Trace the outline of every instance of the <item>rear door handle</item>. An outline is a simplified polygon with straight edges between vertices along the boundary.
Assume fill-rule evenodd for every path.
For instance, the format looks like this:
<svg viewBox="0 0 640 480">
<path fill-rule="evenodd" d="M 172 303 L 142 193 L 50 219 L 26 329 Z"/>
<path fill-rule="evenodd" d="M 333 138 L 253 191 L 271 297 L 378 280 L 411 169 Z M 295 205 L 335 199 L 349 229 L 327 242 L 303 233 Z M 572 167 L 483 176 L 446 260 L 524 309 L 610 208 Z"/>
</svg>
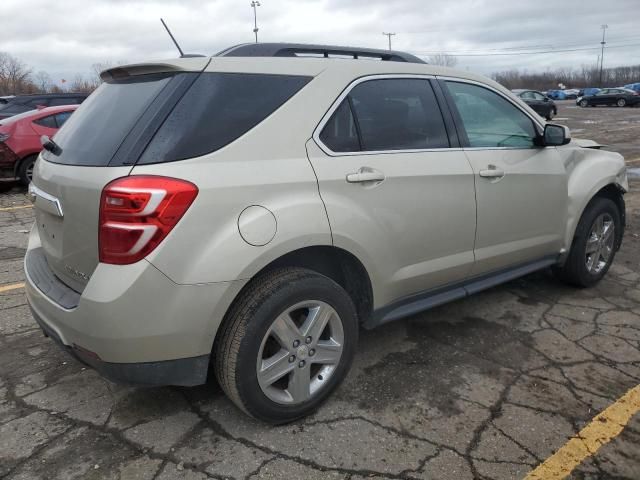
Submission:
<svg viewBox="0 0 640 480">
<path fill-rule="evenodd" d="M 346 175 L 346 181 L 350 183 L 381 182 L 385 180 L 385 175 L 381 172 L 366 167 L 362 167 L 359 171 L 355 173 L 351 173 Z"/>
<path fill-rule="evenodd" d="M 493 165 L 489 165 L 487 169 L 484 169 L 479 171 L 479 175 L 484 178 L 501 178 L 505 176 L 505 172 L 502 170 L 497 168 Z"/>
</svg>

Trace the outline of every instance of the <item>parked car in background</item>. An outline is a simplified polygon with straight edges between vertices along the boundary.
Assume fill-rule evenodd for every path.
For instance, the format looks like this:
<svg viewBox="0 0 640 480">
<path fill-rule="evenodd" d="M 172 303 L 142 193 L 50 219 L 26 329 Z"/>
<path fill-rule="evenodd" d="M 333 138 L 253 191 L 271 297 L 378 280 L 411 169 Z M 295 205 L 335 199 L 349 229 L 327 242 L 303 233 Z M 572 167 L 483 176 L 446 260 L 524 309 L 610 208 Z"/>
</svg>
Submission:
<svg viewBox="0 0 640 480">
<path fill-rule="evenodd" d="M 17 178 L 22 184 L 26 185 L 31 181 L 34 165 L 38 155 L 43 148 L 40 139 L 42 135 L 53 136 L 66 121 L 78 106 L 73 105 L 49 107 L 27 112 L 10 117 L 0 121 L 0 178 Z"/>
<path fill-rule="evenodd" d="M 633 83 L 625 85 L 624 85 L 623 89 L 624 88 L 636 91 L 636 92 L 640 92 L 640 82 L 636 82 L 638 83 Z"/>
<path fill-rule="evenodd" d="M 566 99 L 566 95 L 564 91 L 562 90 L 550 90 L 547 92 L 547 96 L 555 100 L 564 100 Z"/>
<path fill-rule="evenodd" d="M 519 96 L 522 100 L 541 116 L 550 121 L 557 113 L 557 107 L 554 101 L 545 95 L 538 91 L 533 90 L 515 89 L 511 91 Z"/>
<path fill-rule="evenodd" d="M 9 102 L 10 99 L 16 97 L 13 95 L 9 95 L 7 96 L 0 96 L 0 106 Z"/>
<path fill-rule="evenodd" d="M 29 190 L 35 217 L 24 262 L 26 296 L 34 318 L 51 339 L 107 377 L 131 385 L 200 385 L 214 372 L 223 390 L 243 411 L 272 424 L 292 421 L 314 412 L 346 376 L 355 354 L 360 325 L 370 329 L 552 265 L 562 280 L 585 288 L 603 279 L 622 241 L 625 215 L 623 193 L 629 190 L 624 159 L 618 153 L 582 147 L 563 126 L 546 123 L 510 92 L 492 80 L 463 70 L 444 69 L 402 52 L 315 45 L 261 43 L 234 46 L 211 58 L 185 58 L 124 66 L 102 72 L 103 84 L 82 104 L 38 158 Z"/>
<path fill-rule="evenodd" d="M 566 89 L 567 90 L 564 90 L 566 100 L 567 99 L 576 99 L 579 95 L 579 89 Z"/>
<path fill-rule="evenodd" d="M 623 107 L 628 106 L 632 106 L 640 104 L 640 93 L 626 88 L 606 88 L 600 90 L 593 95 L 584 96 L 576 99 L 576 104 L 582 107 L 603 105 Z"/>
<path fill-rule="evenodd" d="M 80 104 L 87 98 L 88 93 L 64 93 L 62 94 L 47 94 L 25 95 L 20 95 L 9 98 L 6 103 L 0 103 L 0 120 L 22 113 L 44 107 L 49 107 L 65 105 Z"/>
<path fill-rule="evenodd" d="M 588 88 L 581 89 L 579 90 L 578 97 L 582 97 L 586 96 L 595 95 L 598 91 L 602 90 L 600 88 L 592 87 L 586 87 Z"/>
</svg>

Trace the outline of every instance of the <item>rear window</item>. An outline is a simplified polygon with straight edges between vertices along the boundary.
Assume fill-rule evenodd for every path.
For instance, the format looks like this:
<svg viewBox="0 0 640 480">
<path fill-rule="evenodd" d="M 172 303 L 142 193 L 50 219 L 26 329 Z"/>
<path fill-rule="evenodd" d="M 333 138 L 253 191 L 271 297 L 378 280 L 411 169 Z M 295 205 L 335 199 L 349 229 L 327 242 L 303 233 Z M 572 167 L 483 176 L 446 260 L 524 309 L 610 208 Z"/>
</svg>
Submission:
<svg viewBox="0 0 640 480">
<path fill-rule="evenodd" d="M 217 150 L 232 142 L 261 122 L 283 104 L 310 81 L 311 77 L 301 76 L 231 73 L 202 73 L 176 106 L 162 125 L 137 163 L 144 164 L 167 162 L 200 156 Z"/>
<path fill-rule="evenodd" d="M 47 160 L 55 163 L 91 166 L 107 166 L 120 145 L 142 115 L 171 79 L 172 75 L 148 75 L 132 77 L 119 81 L 105 82 L 91 95 L 82 104 L 56 134 L 55 141 L 62 149 L 62 154 L 58 156 L 49 153 L 45 154 Z"/>
</svg>

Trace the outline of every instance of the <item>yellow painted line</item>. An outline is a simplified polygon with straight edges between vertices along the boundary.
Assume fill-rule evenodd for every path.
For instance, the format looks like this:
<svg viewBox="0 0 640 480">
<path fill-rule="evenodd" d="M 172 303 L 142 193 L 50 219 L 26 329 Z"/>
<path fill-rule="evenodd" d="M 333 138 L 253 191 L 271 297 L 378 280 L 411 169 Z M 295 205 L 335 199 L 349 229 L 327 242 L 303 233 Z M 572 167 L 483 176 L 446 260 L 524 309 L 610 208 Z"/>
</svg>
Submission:
<svg viewBox="0 0 640 480">
<path fill-rule="evenodd" d="M 26 287 L 25 286 L 25 282 L 20 282 L 22 283 L 10 284 L 0 286 L 0 293 L 1 293 L 22 288 Z"/>
<path fill-rule="evenodd" d="M 603 446 L 619 435 L 632 417 L 640 411 L 640 384 L 630 390 L 618 400 L 592 419 L 592 421 L 581 430 L 578 435 L 572 438 L 554 454 L 537 467 L 526 476 L 525 480 L 544 480 L 563 479 L 570 475 L 573 470 L 587 458 L 593 455 Z"/>
<path fill-rule="evenodd" d="M 33 208 L 33 205 L 20 205 L 22 206 L 8 207 L 0 208 L 0 211 L 9 211 L 21 209 Z"/>
</svg>

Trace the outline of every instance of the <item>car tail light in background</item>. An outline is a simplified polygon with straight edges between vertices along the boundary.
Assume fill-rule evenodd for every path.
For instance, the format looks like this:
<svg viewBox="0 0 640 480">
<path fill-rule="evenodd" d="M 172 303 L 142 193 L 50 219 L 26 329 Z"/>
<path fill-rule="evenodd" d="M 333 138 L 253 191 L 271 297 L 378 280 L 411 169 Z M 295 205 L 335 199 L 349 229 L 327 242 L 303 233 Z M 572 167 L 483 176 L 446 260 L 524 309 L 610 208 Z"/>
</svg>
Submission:
<svg viewBox="0 0 640 480">
<path fill-rule="evenodd" d="M 120 178 L 109 183 L 103 190 L 100 202 L 99 239 L 99 262 L 114 264 L 131 264 L 145 257 L 157 247 L 183 216 L 198 194 L 198 188 L 193 183 L 183 180 L 166 177 L 141 175 Z"/>
</svg>

